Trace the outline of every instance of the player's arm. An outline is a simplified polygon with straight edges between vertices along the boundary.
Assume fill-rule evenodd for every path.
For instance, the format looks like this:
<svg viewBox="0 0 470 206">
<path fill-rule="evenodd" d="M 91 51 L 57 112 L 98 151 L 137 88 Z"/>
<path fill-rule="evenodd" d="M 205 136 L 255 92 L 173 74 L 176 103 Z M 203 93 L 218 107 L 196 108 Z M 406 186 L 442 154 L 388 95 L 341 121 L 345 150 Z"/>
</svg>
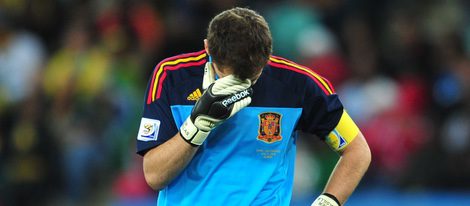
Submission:
<svg viewBox="0 0 470 206">
<path fill-rule="evenodd" d="M 190 146 L 181 136 L 179 132 L 176 135 L 164 143 L 150 150 L 144 155 L 143 160 L 143 169 L 145 178 L 148 185 L 155 190 L 159 190 L 166 186 L 177 175 L 182 171 L 193 157 L 199 147 Z"/>
<path fill-rule="evenodd" d="M 328 205 L 335 206 L 344 204 L 344 203 L 352 193 L 357 186 L 369 166 L 371 159 L 371 153 L 368 145 L 364 137 L 347 113 L 344 111 L 341 119 L 337 126 L 328 136 L 325 140 L 328 145 L 339 153 L 341 156 L 326 185 L 323 194 L 316 199 L 312 206 L 317 206 Z"/>
<path fill-rule="evenodd" d="M 371 159 L 371 155 L 370 150 L 364 137 L 360 132 L 355 139 L 344 149 L 338 162 L 330 177 L 329 181 L 325 187 L 324 192 L 325 195 L 320 196 L 316 201 L 318 202 L 323 201 L 328 201 L 327 198 L 334 200 L 335 197 L 341 206 L 344 203 L 352 193 L 362 178 L 368 167 L 370 163 Z M 331 195 L 328 198 L 328 194 Z M 317 204 L 320 206 L 321 204 Z"/>
<path fill-rule="evenodd" d="M 194 156 L 199 146 L 205 141 L 211 130 L 246 106 L 251 103 L 251 98 L 252 92 L 250 80 L 242 80 L 230 75 L 216 81 L 210 85 L 193 107 L 191 114 L 181 126 L 178 134 L 174 135 L 173 137 L 162 144 L 152 149 L 145 154 L 143 164 L 145 178 L 148 184 L 155 190 L 159 190 L 166 186 L 170 181 L 182 171 Z"/>
</svg>

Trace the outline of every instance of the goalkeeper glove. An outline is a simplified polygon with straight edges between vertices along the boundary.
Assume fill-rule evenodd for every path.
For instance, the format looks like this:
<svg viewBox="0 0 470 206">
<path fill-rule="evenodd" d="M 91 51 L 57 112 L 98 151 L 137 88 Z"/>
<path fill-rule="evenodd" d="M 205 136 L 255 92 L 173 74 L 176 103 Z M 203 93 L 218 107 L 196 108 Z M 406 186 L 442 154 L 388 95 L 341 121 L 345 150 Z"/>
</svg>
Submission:
<svg viewBox="0 0 470 206">
<path fill-rule="evenodd" d="M 242 109 L 250 104 L 253 91 L 251 87 L 251 82 L 249 79 L 243 80 L 231 75 L 215 80 L 212 69 L 210 65 L 206 65 L 203 84 L 203 88 L 209 85 L 193 108 L 190 116 L 188 117 L 180 128 L 180 133 L 184 140 L 194 146 L 198 146 L 202 144 L 212 129 L 219 125 Z"/>
<path fill-rule="evenodd" d="M 336 197 L 328 193 L 324 193 L 318 197 L 317 198 L 312 204 L 311 206 L 341 206 L 340 202 L 338 201 Z"/>
</svg>

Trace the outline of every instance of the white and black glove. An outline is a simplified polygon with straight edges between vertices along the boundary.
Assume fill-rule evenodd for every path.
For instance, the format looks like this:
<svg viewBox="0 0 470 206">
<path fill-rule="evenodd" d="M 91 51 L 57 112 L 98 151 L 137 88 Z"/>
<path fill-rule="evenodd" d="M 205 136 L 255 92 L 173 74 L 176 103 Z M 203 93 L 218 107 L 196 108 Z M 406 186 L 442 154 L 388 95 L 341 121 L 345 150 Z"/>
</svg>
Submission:
<svg viewBox="0 0 470 206">
<path fill-rule="evenodd" d="M 317 198 L 312 204 L 311 206 L 341 206 L 341 205 L 337 198 L 334 196 L 328 193 L 324 193 L 318 197 Z"/>
<path fill-rule="evenodd" d="M 209 62 L 206 66 L 203 83 L 204 92 L 193 108 L 190 116 L 188 117 L 180 128 L 180 133 L 184 140 L 194 146 L 198 146 L 202 144 L 212 129 L 219 125 L 224 121 L 231 117 L 243 108 L 247 106 L 251 103 L 251 97 L 253 93 L 251 86 L 251 81 L 248 79 L 243 80 L 231 75 L 215 80 L 214 77 L 214 73 Z"/>
</svg>

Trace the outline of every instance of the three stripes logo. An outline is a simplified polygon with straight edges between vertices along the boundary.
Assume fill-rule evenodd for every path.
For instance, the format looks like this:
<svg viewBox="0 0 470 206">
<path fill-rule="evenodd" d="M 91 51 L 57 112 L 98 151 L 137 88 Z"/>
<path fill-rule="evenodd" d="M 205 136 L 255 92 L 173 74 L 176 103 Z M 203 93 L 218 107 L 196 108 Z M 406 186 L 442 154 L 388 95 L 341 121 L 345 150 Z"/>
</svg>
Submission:
<svg viewBox="0 0 470 206">
<path fill-rule="evenodd" d="M 187 98 L 187 100 L 192 101 L 197 101 L 202 95 L 201 91 L 199 88 L 197 89 L 190 94 L 189 95 Z"/>
</svg>

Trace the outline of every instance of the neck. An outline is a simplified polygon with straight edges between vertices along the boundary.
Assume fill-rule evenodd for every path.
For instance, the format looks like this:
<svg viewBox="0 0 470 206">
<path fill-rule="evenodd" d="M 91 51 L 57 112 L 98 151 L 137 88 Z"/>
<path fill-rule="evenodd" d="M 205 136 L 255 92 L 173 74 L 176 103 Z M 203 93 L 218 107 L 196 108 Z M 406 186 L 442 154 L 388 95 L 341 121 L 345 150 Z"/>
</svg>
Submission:
<svg viewBox="0 0 470 206">
<path fill-rule="evenodd" d="M 232 74 L 231 69 L 227 68 L 222 68 L 224 69 L 219 68 L 213 61 L 212 66 L 213 67 L 215 72 L 219 78 L 222 78 L 231 74 Z"/>
</svg>

